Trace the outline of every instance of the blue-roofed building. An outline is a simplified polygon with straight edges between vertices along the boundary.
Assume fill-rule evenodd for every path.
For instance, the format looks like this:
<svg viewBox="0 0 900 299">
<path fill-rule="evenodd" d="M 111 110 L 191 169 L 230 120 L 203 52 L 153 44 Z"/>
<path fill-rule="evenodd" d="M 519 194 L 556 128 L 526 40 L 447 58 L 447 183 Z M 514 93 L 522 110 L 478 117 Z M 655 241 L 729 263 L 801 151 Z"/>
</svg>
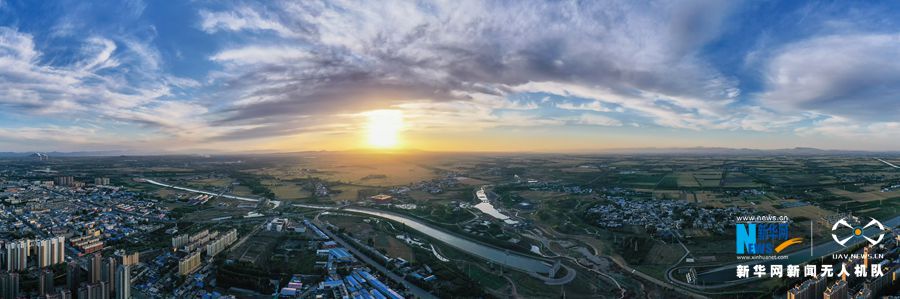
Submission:
<svg viewBox="0 0 900 299">
<path fill-rule="evenodd" d="M 382 294 L 376 290 L 371 290 L 370 293 L 371 294 L 373 298 L 380 299 L 387 299 L 387 297 L 386 297 Z"/>
<path fill-rule="evenodd" d="M 362 284 L 367 282 L 365 278 L 363 278 L 358 272 L 360 271 L 356 270 L 358 271 L 353 271 L 352 274 L 353 276 L 357 281 L 358 282 Z"/>
<path fill-rule="evenodd" d="M 308 220 L 303 220 L 304 224 L 311 230 L 320 238 L 325 239 L 330 239 L 327 235 L 316 226 Z"/>
<path fill-rule="evenodd" d="M 357 290 L 359 288 L 354 284 L 346 277 L 344 277 L 345 285 L 350 292 L 353 292 Z"/>
<path fill-rule="evenodd" d="M 365 271 L 359 271 L 360 275 L 364 277 L 370 285 L 387 296 L 392 299 L 399 299 L 404 298 L 400 294 L 390 288 L 381 282 L 371 274 Z"/>
<path fill-rule="evenodd" d="M 343 285 L 343 281 L 341 280 L 333 280 L 329 278 L 329 279 L 320 283 L 320 289 L 324 289 L 335 288 L 339 287 Z"/>
<path fill-rule="evenodd" d="M 281 289 L 280 293 L 282 297 L 296 297 L 298 294 L 297 289 L 286 287 L 285 287 Z"/>
<path fill-rule="evenodd" d="M 342 248 L 333 248 L 329 250 L 329 254 L 335 259 L 342 262 L 348 262 L 353 261 L 353 257 L 346 249 Z"/>
<path fill-rule="evenodd" d="M 344 278 L 351 289 L 356 290 L 362 287 L 362 285 L 356 281 L 356 279 L 349 275 L 345 277 Z"/>
</svg>

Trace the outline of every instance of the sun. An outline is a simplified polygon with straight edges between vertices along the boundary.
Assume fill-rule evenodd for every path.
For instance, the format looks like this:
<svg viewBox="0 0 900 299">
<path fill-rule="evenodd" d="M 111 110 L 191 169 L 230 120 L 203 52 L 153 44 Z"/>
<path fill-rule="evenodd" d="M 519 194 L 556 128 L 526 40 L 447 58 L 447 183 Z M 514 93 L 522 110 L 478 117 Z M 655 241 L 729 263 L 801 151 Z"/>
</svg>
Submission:
<svg viewBox="0 0 900 299">
<path fill-rule="evenodd" d="M 403 112 L 396 110 L 375 110 L 364 113 L 367 117 L 367 122 L 366 126 L 367 134 L 367 140 L 370 147 L 377 148 L 393 148 L 398 146 L 398 138 L 399 132 L 403 127 Z"/>
</svg>

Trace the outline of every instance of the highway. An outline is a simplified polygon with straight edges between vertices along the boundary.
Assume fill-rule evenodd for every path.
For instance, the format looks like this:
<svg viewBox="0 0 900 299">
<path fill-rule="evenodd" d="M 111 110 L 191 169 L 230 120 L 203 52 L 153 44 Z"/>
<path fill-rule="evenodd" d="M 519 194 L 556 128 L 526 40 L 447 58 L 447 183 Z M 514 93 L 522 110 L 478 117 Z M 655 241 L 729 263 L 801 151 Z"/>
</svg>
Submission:
<svg viewBox="0 0 900 299">
<path fill-rule="evenodd" d="M 209 195 L 216 197 L 220 197 L 238 200 L 252 202 L 259 202 L 262 200 L 259 199 L 244 197 L 234 195 L 224 194 L 224 191 L 220 193 L 215 193 L 207 191 L 178 186 L 167 184 L 152 180 L 142 178 L 143 181 L 152 184 L 169 188 L 185 191 L 204 194 Z M 272 209 L 278 208 L 282 203 L 281 201 L 271 200 L 267 201 L 273 205 Z"/>
<path fill-rule="evenodd" d="M 189 188 L 172 185 L 159 182 L 154 180 L 148 179 L 141 179 L 148 183 L 169 188 L 185 191 L 194 192 L 214 196 L 220 196 L 226 198 L 244 201 L 255 202 L 260 202 L 260 199 L 244 197 L 233 195 L 217 193 Z"/>
<path fill-rule="evenodd" d="M 900 168 L 900 166 L 898 166 L 896 165 L 879 158 L 874 158 L 877 160 L 885 164 L 894 168 Z"/>
</svg>

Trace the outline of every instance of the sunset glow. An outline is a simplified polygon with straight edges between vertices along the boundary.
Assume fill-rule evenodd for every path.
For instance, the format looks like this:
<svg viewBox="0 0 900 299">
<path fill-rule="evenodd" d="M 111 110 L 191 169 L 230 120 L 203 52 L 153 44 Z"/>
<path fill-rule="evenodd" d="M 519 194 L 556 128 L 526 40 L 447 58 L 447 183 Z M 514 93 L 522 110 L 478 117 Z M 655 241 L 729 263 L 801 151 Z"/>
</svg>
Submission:
<svg viewBox="0 0 900 299">
<path fill-rule="evenodd" d="M 542 0 L 397 0 L 77 1 L 0 0 L 0 243 L 0 298 L 417 298 L 759 298 L 899 298 L 900 247 L 900 183 L 900 1 Z"/>
<path fill-rule="evenodd" d="M 638 5 L 630 1 L 419 2 L 319 1 L 273 1 L 229 3 L 188 1 L 177 6 L 151 2 L 131 5 L 96 5 L 91 1 L 68 1 L 46 7 L 22 1 L 0 1 L 0 148 L 4 151 L 88 151 L 153 154 L 161 150 L 180 153 L 278 152 L 369 148 L 410 149 L 429 151 L 506 151 L 587 152 L 615 148 L 668 147 L 727 147 L 773 149 L 804 147 L 857 150 L 896 150 L 900 144 L 896 94 L 900 94 L 899 24 L 882 23 L 900 13 L 900 4 L 862 4 L 844 1 L 805 5 L 802 1 L 774 1 L 759 5 L 737 1 L 720 1 Z"/>
<path fill-rule="evenodd" d="M 368 145 L 375 148 L 394 148 L 398 146 L 398 136 L 400 131 L 403 127 L 403 115 L 401 111 L 393 110 L 376 110 L 365 113 L 368 119 L 366 125 Z"/>
</svg>

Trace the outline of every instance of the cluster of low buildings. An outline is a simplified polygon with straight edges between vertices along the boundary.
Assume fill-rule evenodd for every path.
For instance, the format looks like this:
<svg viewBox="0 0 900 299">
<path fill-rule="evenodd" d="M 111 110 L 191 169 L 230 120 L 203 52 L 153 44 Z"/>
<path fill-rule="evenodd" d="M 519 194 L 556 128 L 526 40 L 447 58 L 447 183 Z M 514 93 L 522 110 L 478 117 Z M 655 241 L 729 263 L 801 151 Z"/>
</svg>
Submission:
<svg viewBox="0 0 900 299">
<path fill-rule="evenodd" d="M 894 184 L 892 185 L 881 188 L 881 192 L 891 192 L 900 189 L 900 184 Z"/>
<path fill-rule="evenodd" d="M 176 292 L 179 290 L 171 291 L 171 289 L 175 284 L 180 276 L 177 273 L 177 265 L 173 270 L 172 264 L 178 264 L 179 257 L 175 252 L 165 251 L 163 253 L 151 258 L 145 263 L 146 267 L 144 267 L 139 279 L 135 281 L 134 287 L 136 292 L 141 294 L 145 297 L 154 298 L 163 297 L 169 292 Z"/>
<path fill-rule="evenodd" d="M 94 231 L 80 236 L 74 237 L 70 239 L 71 245 L 82 252 L 84 254 L 89 254 L 103 249 L 104 245 L 104 241 L 101 239 L 101 235 L 99 230 L 94 230 Z"/>
<path fill-rule="evenodd" d="M 186 241 L 173 251 L 163 250 L 161 254 L 147 263 L 139 263 L 137 254 L 128 255 L 118 251 L 111 256 L 109 246 L 127 239 L 128 243 L 142 242 L 149 237 L 148 233 L 164 228 L 170 220 L 169 211 L 154 200 L 144 198 L 141 194 L 110 185 L 110 179 L 103 177 L 94 178 L 92 183 L 83 183 L 70 176 L 59 176 L 52 180 L 0 180 L 0 298 L 86 298 L 90 299 L 133 298 L 131 282 L 142 282 L 135 290 L 146 296 L 155 297 L 178 293 L 177 275 L 194 276 L 209 257 L 217 256 L 237 240 L 237 231 L 233 229 L 226 231 L 206 231 L 184 237 Z M 65 285 L 59 285 L 60 279 L 65 279 Z M 65 275 L 60 274 L 61 269 L 65 269 Z"/>
<path fill-rule="evenodd" d="M 591 194 L 594 192 L 593 188 L 553 181 L 543 181 L 532 178 L 523 178 L 517 175 L 513 175 L 513 182 L 516 184 L 528 187 L 531 191 L 560 192 L 569 194 L 582 195 Z"/>
<path fill-rule="evenodd" d="M 611 187 L 607 187 L 599 188 L 596 192 L 603 194 L 616 196 L 620 197 L 635 198 L 652 198 L 652 193 L 643 191 L 638 191 L 630 188 L 626 188 L 615 186 Z"/>
<path fill-rule="evenodd" d="M 429 180 L 425 180 L 409 184 L 408 186 L 400 187 L 393 189 L 391 193 L 402 194 L 412 190 L 419 191 L 424 191 L 433 194 L 438 194 L 443 193 L 446 189 L 455 187 L 460 184 L 458 174 L 454 173 L 449 173 L 441 177 Z"/>
<path fill-rule="evenodd" d="M 325 183 L 317 180 L 317 181 L 313 183 L 313 194 L 317 197 L 326 197 L 330 195 L 330 191 Z"/>
<path fill-rule="evenodd" d="M 403 193 L 398 193 L 391 191 L 392 195 L 384 194 L 382 193 L 367 197 L 365 201 L 356 202 L 357 204 L 364 205 L 375 205 L 390 208 L 395 208 L 405 210 L 414 210 L 418 208 L 418 205 L 414 203 L 409 203 L 409 198 Z"/>
<path fill-rule="evenodd" d="M 732 227 L 737 216 L 746 215 L 751 215 L 752 211 L 745 209 L 733 207 L 723 208 L 698 208 L 685 201 L 663 200 L 630 200 L 620 196 L 607 196 L 607 203 L 601 203 L 587 210 L 588 216 L 596 221 L 597 225 L 608 228 L 616 228 L 626 226 L 640 226 L 653 231 L 661 237 L 671 237 L 672 229 L 679 230 L 687 228 L 694 228 L 721 233 Z"/>
<path fill-rule="evenodd" d="M 355 268 L 346 275 L 330 275 L 323 281 L 318 286 L 315 292 L 315 298 L 342 298 L 391 299 L 401 299 L 405 297 L 382 282 L 375 276 L 370 273 L 368 269 L 362 268 Z"/>
<path fill-rule="evenodd" d="M 117 240 L 141 231 L 151 231 L 163 226 L 148 223 L 166 218 L 166 211 L 156 207 L 155 203 L 142 200 L 136 194 L 117 187 L 110 186 L 110 179 L 105 177 L 93 178 L 93 184 L 78 181 L 72 176 L 58 176 L 51 180 L 13 180 L 0 182 L 0 271 L 0 298 L 85 298 L 89 299 L 132 298 L 131 292 L 132 272 L 139 262 L 139 254 L 125 254 L 122 250 L 104 258 L 102 251 L 106 240 Z M 56 173 L 46 170 L 41 173 Z"/>
<path fill-rule="evenodd" d="M 766 193 L 766 191 L 757 189 L 743 189 L 739 190 L 727 190 L 723 192 L 727 196 L 732 196 L 745 198 L 748 197 L 755 197 L 764 196 Z"/>
<path fill-rule="evenodd" d="M 382 299 L 386 298 L 397 299 L 404 298 L 402 295 L 372 274 L 368 268 L 360 264 L 344 248 L 332 248 L 326 250 L 327 262 L 324 266 L 327 272 L 325 279 L 320 282 L 311 291 L 316 298 L 373 298 Z M 295 293 L 296 281 L 293 285 L 289 284 L 286 288 L 282 288 L 282 298 Z"/>
<path fill-rule="evenodd" d="M 64 237 L 78 254 L 89 254 L 103 249 L 106 242 L 118 240 L 142 232 L 149 232 L 163 227 L 162 222 L 167 220 L 167 210 L 157 206 L 154 202 L 141 200 L 137 193 L 110 186 L 60 187 L 55 182 L 29 181 L 8 181 L 1 184 L 0 203 L 0 236 L 49 235 Z M 62 177 L 62 183 L 69 181 L 68 177 Z"/>
<path fill-rule="evenodd" d="M 278 295 L 283 298 L 297 298 L 302 295 L 306 298 L 404 298 L 400 293 L 383 282 L 370 272 L 369 268 L 352 254 L 349 249 L 343 247 L 333 240 L 320 228 L 308 220 L 301 221 L 311 233 L 319 237 L 319 248 L 316 252 L 318 259 L 315 266 L 323 271 L 324 277 L 317 282 L 309 285 L 304 285 L 300 277 L 295 276 L 285 285 L 280 288 Z"/>
<path fill-rule="evenodd" d="M 749 215 L 754 212 L 746 209 L 734 207 L 716 208 L 699 208 L 691 206 L 680 211 L 685 222 L 685 227 L 690 228 L 701 229 L 705 231 L 710 231 L 723 234 L 729 229 L 734 227 L 737 216 L 745 215 Z"/>
</svg>

